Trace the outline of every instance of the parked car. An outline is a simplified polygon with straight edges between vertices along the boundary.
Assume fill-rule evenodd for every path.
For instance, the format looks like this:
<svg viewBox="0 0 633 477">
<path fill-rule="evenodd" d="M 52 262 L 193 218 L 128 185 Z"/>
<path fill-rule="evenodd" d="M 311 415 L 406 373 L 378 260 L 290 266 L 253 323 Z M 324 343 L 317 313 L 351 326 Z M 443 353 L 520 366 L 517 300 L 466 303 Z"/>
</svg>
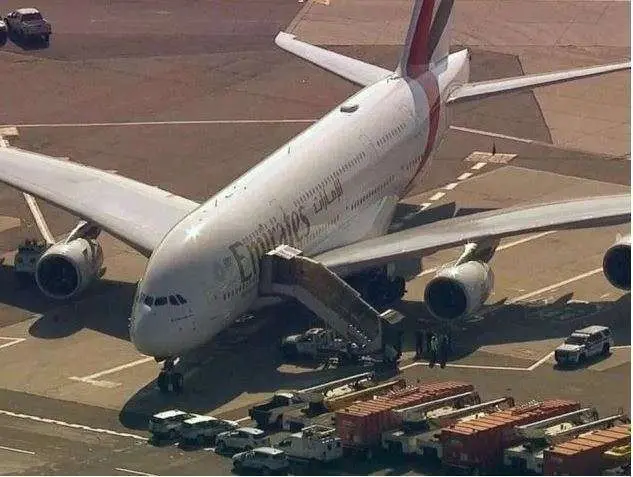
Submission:
<svg viewBox="0 0 633 477">
<path fill-rule="evenodd" d="M 149 431 L 152 435 L 152 440 L 157 442 L 164 439 L 174 440 L 180 436 L 180 431 L 184 421 L 196 417 L 196 415 L 179 410 L 168 410 L 156 414 L 149 420 Z"/>
<path fill-rule="evenodd" d="M 194 445 L 201 446 L 207 444 L 214 444 L 217 436 L 221 433 L 239 428 L 239 424 L 236 422 L 217 418 L 210 416 L 197 416 L 183 421 L 180 431 L 181 437 L 181 444 L 186 445 Z"/>
<path fill-rule="evenodd" d="M 558 365 L 573 364 L 582 364 L 589 358 L 600 355 L 608 356 L 610 352 L 610 349 L 613 345 L 613 340 L 610 329 L 604 326 L 595 325 L 574 331 L 565 341 L 565 342 L 556 348 L 554 356 Z"/>
<path fill-rule="evenodd" d="M 23 41 L 34 40 L 41 40 L 44 44 L 48 44 L 52 30 L 50 23 L 46 20 L 38 10 L 34 8 L 23 8 L 12 11 L 5 18 L 9 33 L 15 38 Z"/>
<path fill-rule="evenodd" d="M 261 429 L 245 427 L 234 430 L 220 433 L 216 438 L 216 451 L 219 453 L 223 453 L 230 449 L 240 450 L 251 450 L 258 447 L 270 446 L 270 440 Z"/>
<path fill-rule="evenodd" d="M 260 447 L 252 450 L 236 454 L 232 457 L 234 468 L 238 471 L 257 471 L 264 474 L 281 473 L 287 472 L 289 468 L 289 462 L 287 457 L 282 450 L 271 447 Z"/>
</svg>

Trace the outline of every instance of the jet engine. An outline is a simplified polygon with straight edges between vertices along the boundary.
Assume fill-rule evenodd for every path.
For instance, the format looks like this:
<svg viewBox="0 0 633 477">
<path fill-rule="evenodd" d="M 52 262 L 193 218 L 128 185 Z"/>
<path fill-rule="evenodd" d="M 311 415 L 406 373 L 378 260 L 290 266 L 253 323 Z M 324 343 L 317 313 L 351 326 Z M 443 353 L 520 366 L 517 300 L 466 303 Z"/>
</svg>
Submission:
<svg viewBox="0 0 633 477">
<path fill-rule="evenodd" d="M 603 272 L 608 281 L 614 286 L 623 290 L 629 291 L 631 282 L 631 261 L 630 256 L 631 236 L 627 235 L 616 240 L 615 244 L 610 247 L 606 252 L 603 259 Z"/>
<path fill-rule="evenodd" d="M 36 282 L 41 291 L 47 296 L 54 299 L 66 299 L 75 296 L 82 291 L 99 275 L 103 261 L 103 253 L 100 245 L 96 240 L 81 237 L 70 240 L 64 240 L 50 247 L 40 258 L 36 266 L 35 275 Z"/>
<path fill-rule="evenodd" d="M 477 261 L 469 261 L 456 265 L 450 265 L 442 268 L 428 284 L 425 290 L 424 297 L 427 306 L 432 315 L 439 319 L 450 320 L 461 318 L 477 311 L 483 304 L 489 296 L 494 286 L 494 275 L 488 264 Z"/>
</svg>

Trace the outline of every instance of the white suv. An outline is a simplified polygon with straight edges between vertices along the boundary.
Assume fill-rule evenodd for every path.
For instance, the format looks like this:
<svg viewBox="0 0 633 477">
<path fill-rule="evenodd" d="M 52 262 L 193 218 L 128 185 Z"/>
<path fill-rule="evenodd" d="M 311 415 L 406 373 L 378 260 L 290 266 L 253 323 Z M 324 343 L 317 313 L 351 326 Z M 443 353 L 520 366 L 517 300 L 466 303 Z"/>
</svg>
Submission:
<svg viewBox="0 0 633 477">
<path fill-rule="evenodd" d="M 201 446 L 206 444 L 215 442 L 216 437 L 221 433 L 239 428 L 239 424 L 236 422 L 217 418 L 210 416 L 196 416 L 192 418 L 185 420 L 182 425 L 180 432 L 181 436 L 181 444 L 188 446 L 194 445 Z"/>
<path fill-rule="evenodd" d="M 258 471 L 266 474 L 279 473 L 283 473 L 287 471 L 289 467 L 289 462 L 287 457 L 282 450 L 271 447 L 259 447 L 251 451 L 243 452 L 234 455 L 232 459 L 235 470 L 240 471 L 249 471 L 247 472 Z"/>
<path fill-rule="evenodd" d="M 246 427 L 245 427 L 234 430 L 220 433 L 216 438 L 216 451 L 219 453 L 223 453 L 227 451 L 227 449 L 246 450 L 250 450 L 259 447 L 270 446 L 270 440 L 261 429 Z"/>
<path fill-rule="evenodd" d="M 573 332 L 565 341 L 563 344 L 556 348 L 554 357 L 558 365 L 571 364 L 583 364 L 588 358 L 600 355 L 608 356 L 610 352 L 610 349 L 613 345 L 613 340 L 609 327 L 594 325 Z"/>
</svg>

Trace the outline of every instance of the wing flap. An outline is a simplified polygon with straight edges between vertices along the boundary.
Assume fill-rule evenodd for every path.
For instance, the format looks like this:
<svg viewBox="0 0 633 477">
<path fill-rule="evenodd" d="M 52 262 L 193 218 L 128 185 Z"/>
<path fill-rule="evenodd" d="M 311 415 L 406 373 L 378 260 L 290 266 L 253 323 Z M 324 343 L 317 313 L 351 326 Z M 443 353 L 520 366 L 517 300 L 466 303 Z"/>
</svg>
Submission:
<svg viewBox="0 0 633 477">
<path fill-rule="evenodd" d="M 470 242 L 474 242 L 489 238 L 499 238 L 531 232 L 550 230 L 606 226 L 630 222 L 631 208 L 631 194 L 593 197 L 497 210 L 458 217 L 428 224 L 346 246 L 323 253 L 313 258 L 322 263 L 338 274 L 344 276 L 370 268 L 384 265 L 395 260 L 419 256 Z"/>
<path fill-rule="evenodd" d="M 155 187 L 118 175 L 68 161 L 10 147 L 0 149 L 0 181 L 42 199 L 86 220 L 100 225 L 103 229 L 132 246 L 148 257 L 169 230 L 185 216 L 197 207 L 197 203 Z"/>
<path fill-rule="evenodd" d="M 383 68 L 373 65 L 297 40 L 295 36 L 284 32 L 280 32 L 275 39 L 275 43 L 281 48 L 305 60 L 361 86 L 368 86 L 377 82 L 394 73 Z"/>
<path fill-rule="evenodd" d="M 632 63 L 628 62 L 612 64 L 549 73 L 529 75 L 474 83 L 468 83 L 463 85 L 451 93 L 446 103 L 452 103 L 480 99 L 499 94 L 511 92 L 516 92 L 540 86 L 550 85 L 622 70 L 630 69 Z"/>
</svg>

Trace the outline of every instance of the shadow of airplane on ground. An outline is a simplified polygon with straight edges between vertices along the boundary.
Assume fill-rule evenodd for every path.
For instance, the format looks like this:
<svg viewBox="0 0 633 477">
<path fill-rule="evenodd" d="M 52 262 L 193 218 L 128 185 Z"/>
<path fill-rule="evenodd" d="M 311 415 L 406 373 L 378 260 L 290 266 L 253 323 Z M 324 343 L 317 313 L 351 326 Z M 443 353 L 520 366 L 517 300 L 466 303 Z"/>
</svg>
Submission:
<svg viewBox="0 0 633 477">
<path fill-rule="evenodd" d="M 361 366 L 327 369 L 311 367 L 298 372 L 285 363 L 279 349 L 279 344 L 283 336 L 303 331 L 311 326 L 322 326 L 319 320 L 299 304 L 291 302 L 262 310 L 248 322 L 238 323 L 225 330 L 200 352 L 202 356 L 193 376 L 188 376 L 185 392 L 180 395 L 160 394 L 154 380 L 141 389 L 126 403 L 119 416 L 122 424 L 133 429 L 146 429 L 148 418 L 155 413 L 170 408 L 181 408 L 197 413 L 205 413 L 223 406 L 241 396 L 272 392 L 278 389 L 297 389 L 370 370 Z M 504 307 L 500 305 L 503 301 L 487 306 L 479 313 L 485 317 L 478 321 L 466 322 L 455 332 L 456 353 L 451 357 L 451 361 L 467 357 L 483 346 L 490 345 L 558 339 L 562 340 L 575 329 L 591 324 L 605 324 L 613 328 L 616 345 L 630 344 L 630 295 L 625 295 L 614 302 L 587 303 L 570 301 L 570 294 L 551 303 L 545 304 L 514 304 Z M 417 327 L 417 318 L 430 318 L 423 302 L 403 302 L 398 308 L 405 314 L 404 352 L 414 352 L 413 330 Z"/>
</svg>

